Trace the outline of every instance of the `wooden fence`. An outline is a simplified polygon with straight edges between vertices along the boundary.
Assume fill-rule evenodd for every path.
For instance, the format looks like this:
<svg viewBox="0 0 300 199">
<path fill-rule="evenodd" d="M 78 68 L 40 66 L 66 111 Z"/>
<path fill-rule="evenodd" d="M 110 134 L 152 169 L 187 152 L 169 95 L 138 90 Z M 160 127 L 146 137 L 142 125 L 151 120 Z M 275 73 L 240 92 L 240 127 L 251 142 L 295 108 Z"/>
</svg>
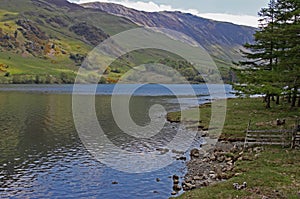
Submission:
<svg viewBox="0 0 300 199">
<path fill-rule="evenodd" d="M 244 147 L 246 147 L 250 145 L 279 145 L 283 147 L 291 146 L 293 148 L 297 146 L 298 142 L 299 140 L 300 142 L 300 133 L 299 133 L 297 128 L 289 129 L 278 129 L 258 130 L 252 130 L 250 129 L 251 121 L 249 121 L 248 127 L 247 127 L 245 140 Z"/>
<path fill-rule="evenodd" d="M 295 130 L 292 137 L 292 146 L 290 147 L 295 148 L 297 147 L 300 148 L 300 121 L 298 120 L 296 124 Z"/>
</svg>

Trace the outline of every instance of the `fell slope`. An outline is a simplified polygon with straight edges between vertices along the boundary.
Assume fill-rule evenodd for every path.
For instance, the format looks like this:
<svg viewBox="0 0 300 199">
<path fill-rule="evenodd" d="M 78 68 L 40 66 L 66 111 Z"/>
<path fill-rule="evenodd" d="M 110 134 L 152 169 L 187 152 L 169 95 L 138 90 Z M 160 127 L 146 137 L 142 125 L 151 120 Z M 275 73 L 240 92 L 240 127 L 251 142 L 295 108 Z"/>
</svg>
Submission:
<svg viewBox="0 0 300 199">
<path fill-rule="evenodd" d="M 238 50 L 242 44 L 251 40 L 254 29 L 227 23 L 217 22 L 178 12 L 145 13 L 114 4 L 96 3 L 80 5 L 71 3 L 66 0 L 0 0 L 0 83 L 72 83 L 78 69 L 88 52 L 101 42 L 111 36 L 120 32 L 141 26 L 170 28 L 186 34 L 194 39 L 204 46 L 213 57 L 219 67 L 224 79 L 229 79 L 229 70 L 232 60 L 241 59 Z M 190 64 L 167 52 L 150 49 L 130 53 L 115 61 L 107 70 L 104 78 L 101 82 L 114 83 L 132 67 L 145 63 L 166 63 L 175 68 L 180 66 L 179 72 L 183 74 L 185 78 L 192 82 L 202 82 L 202 77 Z M 151 71 L 160 75 L 162 69 L 158 68 Z"/>
<path fill-rule="evenodd" d="M 233 61 L 239 60 L 241 57 L 239 50 L 245 42 L 252 42 L 255 28 L 237 25 L 225 22 L 219 22 L 199 17 L 189 14 L 178 12 L 148 12 L 140 11 L 122 6 L 117 4 L 96 2 L 94 3 L 86 3 L 81 5 L 87 8 L 92 8 L 112 14 L 117 16 L 121 16 L 127 18 L 137 24 L 142 26 L 151 27 L 157 27 L 171 29 L 186 34 L 195 40 L 200 44 L 213 56 L 230 62 Z"/>
<path fill-rule="evenodd" d="M 70 83 L 74 81 L 75 71 L 81 63 L 85 56 L 93 47 L 113 34 L 129 29 L 137 27 L 134 23 L 124 18 L 114 16 L 106 13 L 84 8 L 78 5 L 70 3 L 65 0 L 0 0 L 0 7 L 0 82 L 5 83 Z M 116 25 L 111 26 L 112 23 Z"/>
</svg>

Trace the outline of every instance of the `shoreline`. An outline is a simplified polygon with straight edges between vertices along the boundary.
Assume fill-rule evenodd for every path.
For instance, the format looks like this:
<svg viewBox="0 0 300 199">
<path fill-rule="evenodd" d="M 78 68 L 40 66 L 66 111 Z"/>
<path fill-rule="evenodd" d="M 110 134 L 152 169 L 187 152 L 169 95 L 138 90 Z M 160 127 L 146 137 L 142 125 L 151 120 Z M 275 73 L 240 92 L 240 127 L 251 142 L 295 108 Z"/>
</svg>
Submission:
<svg viewBox="0 0 300 199">
<path fill-rule="evenodd" d="M 286 120 L 285 128 L 292 128 L 296 119 L 300 117 L 298 109 L 289 109 L 289 104 L 283 101 L 279 106 L 272 102 L 272 109 L 265 109 L 261 98 L 235 98 L 227 101 L 227 114 L 226 119 L 222 133 L 219 138 L 210 135 L 206 128 L 209 124 L 211 107 L 206 104 L 198 106 L 201 111 L 201 125 L 192 127 L 197 129 L 207 143 L 201 146 L 193 148 L 189 152 L 191 159 L 186 162 L 187 172 L 183 178 L 183 182 L 179 185 L 185 191 L 181 194 L 172 197 L 185 198 L 230 198 L 234 196 L 245 198 L 271 198 L 294 196 L 300 196 L 300 190 L 295 189 L 295 183 L 300 185 L 300 181 L 296 179 L 294 172 L 299 169 L 300 164 L 299 157 L 300 151 L 275 146 L 263 146 L 253 145 L 244 149 L 244 139 L 246 134 L 246 130 L 250 119 L 254 128 L 271 129 L 282 128 L 284 127 L 276 125 L 277 118 Z M 195 114 L 192 114 L 193 110 L 187 110 L 190 117 L 181 119 L 181 113 L 177 112 L 168 113 L 167 118 L 169 122 L 186 122 L 195 120 Z M 290 179 L 282 182 L 283 177 L 284 178 Z M 273 178 L 274 174 L 281 177 Z M 287 113 L 282 110 L 290 110 Z M 215 144 L 212 147 L 211 143 Z"/>
<path fill-rule="evenodd" d="M 215 145 L 210 144 L 215 142 L 215 139 L 209 137 L 208 132 L 202 132 L 205 136 L 205 144 L 200 145 L 198 148 L 193 148 L 188 152 L 190 159 L 185 162 L 186 167 L 187 171 L 184 176 L 180 185 L 179 181 L 173 178 L 173 190 L 172 195 L 176 195 L 178 197 L 186 192 L 191 190 L 210 186 L 215 184 L 230 179 L 238 174 L 234 171 L 236 161 L 241 160 L 242 158 L 244 147 L 243 149 L 244 142 L 217 141 Z M 178 194 L 181 190 L 185 191 L 179 195 Z"/>
<path fill-rule="evenodd" d="M 191 190 L 210 186 L 215 184 L 229 179 L 236 175 L 234 171 L 235 163 L 237 160 L 242 158 L 244 147 L 243 149 L 244 142 L 238 139 L 236 140 L 221 140 L 213 135 L 209 135 L 209 129 L 202 126 L 197 126 L 198 133 L 205 142 L 204 144 L 200 144 L 200 146 L 192 149 L 188 152 L 190 159 L 185 162 L 186 167 L 187 171 L 185 175 L 182 180 L 181 185 L 179 185 L 179 181 L 173 176 L 173 190 L 172 195 L 177 195 L 177 198 L 184 193 Z M 168 122 L 175 123 L 182 123 L 187 122 L 182 120 L 177 115 L 175 118 L 169 117 L 171 113 L 170 111 L 166 117 Z M 192 109 L 210 107 L 213 101 L 208 101 L 195 107 L 190 107 L 187 111 Z M 180 191 L 183 190 L 184 192 L 178 195 L 178 191 Z M 237 98 L 228 98 L 224 100 L 231 100 Z M 194 127 L 186 127 L 187 129 L 192 128 L 196 128 Z"/>
<path fill-rule="evenodd" d="M 182 183 L 182 187 L 184 191 L 188 191 L 197 188 L 206 187 L 225 180 L 232 178 L 236 174 L 234 171 L 235 163 L 238 159 L 242 157 L 243 151 L 243 142 L 236 142 L 234 143 L 226 141 L 217 141 L 215 147 L 209 146 L 209 139 L 207 144 L 198 149 L 196 147 L 190 151 L 190 155 L 191 159 L 186 162 L 187 172 Z"/>
</svg>

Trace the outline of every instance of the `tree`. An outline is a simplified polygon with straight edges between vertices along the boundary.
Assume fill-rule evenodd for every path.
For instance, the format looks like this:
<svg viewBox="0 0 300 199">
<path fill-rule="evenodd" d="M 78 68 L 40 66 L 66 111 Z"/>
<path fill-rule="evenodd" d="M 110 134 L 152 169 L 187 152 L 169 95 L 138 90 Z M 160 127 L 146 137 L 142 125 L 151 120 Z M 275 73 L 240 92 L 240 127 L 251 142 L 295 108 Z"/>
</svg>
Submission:
<svg viewBox="0 0 300 199">
<path fill-rule="evenodd" d="M 280 31 L 281 29 L 281 36 L 278 41 L 286 47 L 280 55 L 280 64 L 281 70 L 285 79 L 286 86 L 288 86 L 291 93 L 292 94 L 291 107 L 295 107 L 297 98 L 298 90 L 300 87 L 300 58 L 299 60 L 300 54 L 300 0 L 278 0 L 277 4 L 279 11 L 278 15 L 277 22 L 281 26 Z"/>
<path fill-rule="evenodd" d="M 295 106 L 297 97 L 297 93 L 299 86 L 300 76 L 299 65 L 300 40 L 299 13 L 299 0 L 271 0 L 267 8 L 262 8 L 259 14 L 260 18 L 259 23 L 260 22 L 259 30 L 254 34 L 255 42 L 252 44 L 245 44 L 245 47 L 249 52 L 243 51 L 246 61 L 241 61 L 240 64 L 242 69 L 237 71 L 239 83 L 234 86 L 234 88 L 241 91 L 245 94 L 261 94 L 265 95 L 266 107 L 270 108 L 271 97 L 275 95 L 277 96 L 277 103 L 279 103 L 279 95 L 281 95 L 287 86 L 292 95 L 292 106 Z"/>
<path fill-rule="evenodd" d="M 266 107 L 270 108 L 271 95 L 278 95 L 280 91 L 278 84 L 277 66 L 278 62 L 277 51 L 278 51 L 277 38 L 277 25 L 275 22 L 277 10 L 275 1 L 271 0 L 269 4 L 268 8 L 262 8 L 259 14 L 260 18 L 259 23 L 260 22 L 259 30 L 254 34 L 255 42 L 252 44 L 245 44 L 244 46 L 249 52 L 243 51 L 242 52 L 247 60 L 245 61 L 241 61 L 240 63 L 244 68 L 238 72 L 239 85 L 235 85 L 235 89 L 239 90 L 246 94 L 265 94 Z"/>
</svg>

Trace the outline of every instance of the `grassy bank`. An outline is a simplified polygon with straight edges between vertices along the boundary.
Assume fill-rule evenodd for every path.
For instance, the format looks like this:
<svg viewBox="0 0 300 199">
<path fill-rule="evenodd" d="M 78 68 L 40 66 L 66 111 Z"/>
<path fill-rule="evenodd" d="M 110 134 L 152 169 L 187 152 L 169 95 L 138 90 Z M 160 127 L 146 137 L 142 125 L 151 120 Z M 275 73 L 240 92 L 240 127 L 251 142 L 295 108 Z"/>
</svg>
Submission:
<svg viewBox="0 0 300 199">
<path fill-rule="evenodd" d="M 265 147 L 263 151 L 258 154 L 251 151 L 245 151 L 241 158 L 235 163 L 235 167 L 233 171 L 236 175 L 232 178 L 226 181 L 202 188 L 190 191 L 183 194 L 178 198 L 270 198 L 300 198 L 300 150 L 292 150 L 287 148 L 275 147 Z M 299 108 L 291 109 L 288 103 L 283 101 L 279 106 L 272 102 L 272 109 L 265 109 L 265 105 L 260 97 L 253 99 L 231 99 L 227 101 L 227 114 L 226 119 L 220 140 L 239 141 L 243 140 L 245 136 L 245 131 L 251 118 L 251 128 L 256 129 L 261 129 L 292 128 L 296 120 L 300 118 L 300 113 Z M 201 121 L 200 126 L 209 127 L 211 106 L 210 104 L 200 105 L 200 115 Z M 181 119 L 188 122 L 196 119 L 196 108 L 187 110 L 184 112 L 185 117 Z M 168 120 L 173 121 L 179 121 L 181 117 L 181 112 L 168 113 Z M 241 184 L 247 181 L 248 187 L 242 190 L 235 190 L 232 183 L 237 183 Z M 286 125 L 282 126 L 277 126 L 276 122 L 277 118 L 286 120 Z"/>
<path fill-rule="evenodd" d="M 244 153 L 243 160 L 238 160 L 234 169 L 234 172 L 239 175 L 226 181 L 203 188 L 190 191 L 185 193 L 178 198 L 188 199 L 209 198 L 255 198 L 259 199 L 264 198 L 299 198 L 300 186 L 300 150 L 294 150 L 271 147 L 267 147 L 259 155 L 249 152 Z M 237 183 L 242 184 L 243 182 L 247 182 L 247 188 L 242 190 L 235 190 L 233 187 L 233 183 Z"/>
<path fill-rule="evenodd" d="M 290 109 L 290 104 L 283 102 L 279 105 L 275 105 L 275 102 L 272 103 L 272 108 L 267 110 L 261 98 L 246 98 L 244 99 L 233 99 L 227 100 L 227 106 L 226 119 L 223 130 L 221 135 L 220 140 L 239 141 L 243 141 L 245 136 L 245 131 L 247 128 L 250 119 L 251 121 L 251 128 L 257 129 L 261 128 L 264 129 L 269 128 L 273 129 L 280 128 L 292 128 L 296 120 L 300 118 L 300 112 L 298 108 Z M 211 118 L 211 104 L 205 104 L 200 107 L 200 118 L 201 122 L 200 125 L 208 129 Z M 186 117 L 181 120 L 188 121 L 192 121 L 198 118 L 196 108 L 193 109 L 185 110 L 183 114 Z M 167 115 L 168 121 L 180 121 L 181 116 L 181 112 L 172 112 Z M 277 126 L 276 123 L 277 118 L 286 120 L 286 126 Z"/>
</svg>

